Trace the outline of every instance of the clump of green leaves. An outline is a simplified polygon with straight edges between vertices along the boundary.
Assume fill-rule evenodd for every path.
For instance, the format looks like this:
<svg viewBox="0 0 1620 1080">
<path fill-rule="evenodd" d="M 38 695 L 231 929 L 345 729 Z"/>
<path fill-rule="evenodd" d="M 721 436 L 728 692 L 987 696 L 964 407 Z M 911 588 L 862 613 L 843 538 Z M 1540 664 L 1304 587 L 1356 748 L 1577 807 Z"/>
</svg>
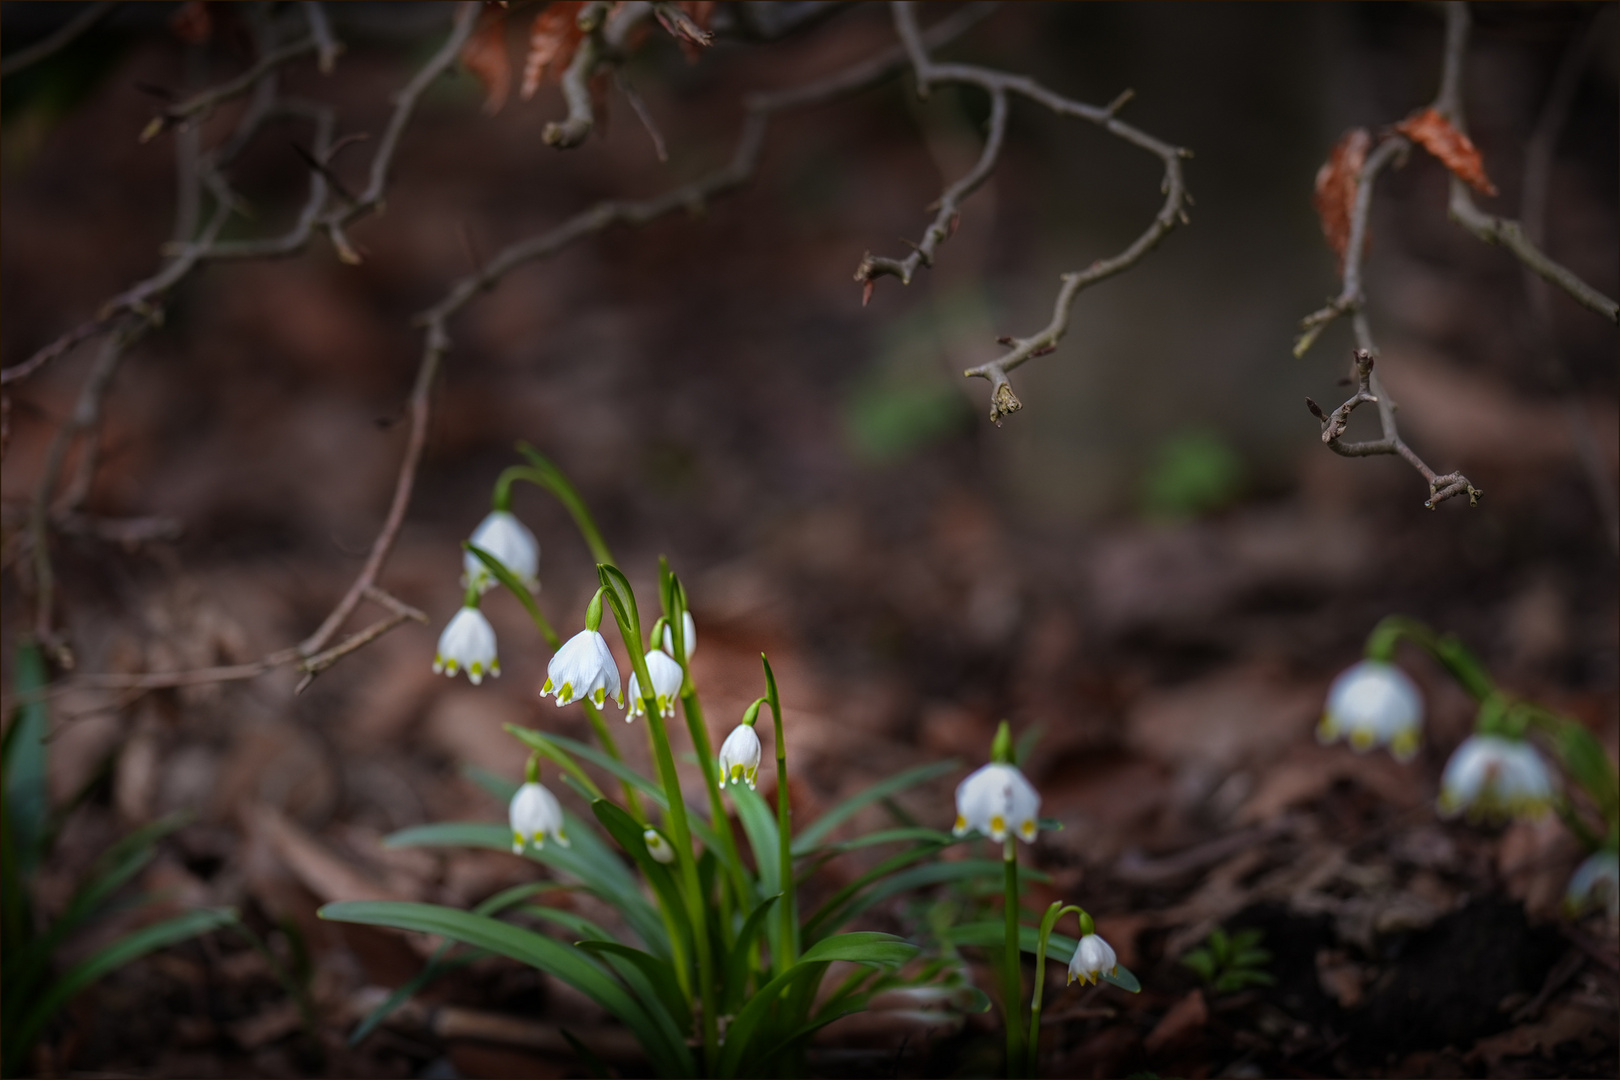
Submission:
<svg viewBox="0 0 1620 1080">
<path fill-rule="evenodd" d="M 1182 965 L 1194 971 L 1207 986 L 1216 993 L 1232 993 L 1249 987 L 1274 985 L 1275 980 L 1264 968 L 1272 960 L 1272 953 L 1261 946 L 1264 931 L 1249 928 L 1230 935 L 1218 926 L 1210 932 L 1203 944 L 1187 953 L 1181 960 Z"/>
<path fill-rule="evenodd" d="M 53 921 L 42 920 L 32 904 L 32 880 L 49 855 L 61 823 L 85 793 L 58 810 L 50 806 L 47 789 L 49 715 L 40 695 L 46 685 L 45 665 L 38 646 L 27 641 L 18 647 L 15 686 L 22 703 L 6 730 L 0 758 L 5 814 L 0 833 L 0 1024 L 0 1075 L 16 1075 L 26 1064 L 33 1045 L 59 1010 L 90 984 L 145 954 L 237 921 L 230 909 L 199 909 L 143 927 L 115 940 L 66 971 L 55 970 L 54 954 L 72 935 L 114 909 L 116 895 L 154 858 L 159 840 L 184 822 L 175 816 L 143 827 L 111 846 L 96 862 L 77 891 Z"/>
</svg>

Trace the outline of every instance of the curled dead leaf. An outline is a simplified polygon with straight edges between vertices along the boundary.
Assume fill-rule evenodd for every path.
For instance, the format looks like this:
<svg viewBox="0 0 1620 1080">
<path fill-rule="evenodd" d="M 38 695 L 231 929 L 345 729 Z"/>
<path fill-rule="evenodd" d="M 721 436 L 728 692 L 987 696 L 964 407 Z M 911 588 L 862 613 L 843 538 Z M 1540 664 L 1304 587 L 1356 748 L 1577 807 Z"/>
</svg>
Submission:
<svg viewBox="0 0 1620 1080">
<path fill-rule="evenodd" d="M 476 28 L 463 47 L 459 57 L 462 66 L 478 79 L 485 92 L 484 111 L 491 116 L 498 113 L 509 96 L 512 79 L 512 66 L 506 40 L 506 11 L 492 8 L 484 11 Z"/>
<path fill-rule="evenodd" d="M 529 47 L 526 57 L 521 94 L 526 101 L 533 96 L 543 81 L 559 82 L 584 35 L 578 24 L 578 17 L 584 0 L 555 0 L 537 14 L 531 28 Z"/>
<path fill-rule="evenodd" d="M 1446 116 L 1430 106 L 1417 112 L 1395 125 L 1396 130 L 1420 145 L 1439 160 L 1455 175 L 1483 194 L 1493 196 L 1497 194 L 1497 189 L 1486 174 L 1481 153 L 1465 132 L 1457 129 Z"/>
<path fill-rule="evenodd" d="M 1320 218 L 1325 238 L 1342 265 L 1349 243 L 1352 217 L 1360 175 L 1371 141 L 1368 131 L 1363 128 L 1355 128 L 1346 132 L 1334 146 L 1327 161 L 1319 168 L 1315 180 L 1314 206 Z"/>
</svg>

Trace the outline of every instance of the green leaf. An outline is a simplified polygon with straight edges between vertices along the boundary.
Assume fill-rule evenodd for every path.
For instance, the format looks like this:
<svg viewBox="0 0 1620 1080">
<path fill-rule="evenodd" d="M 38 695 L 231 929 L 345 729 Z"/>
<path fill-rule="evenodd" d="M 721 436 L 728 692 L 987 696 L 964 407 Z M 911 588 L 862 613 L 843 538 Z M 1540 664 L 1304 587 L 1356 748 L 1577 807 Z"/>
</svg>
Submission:
<svg viewBox="0 0 1620 1080">
<path fill-rule="evenodd" d="M 864 911 L 892 896 L 926 886 L 1002 874 L 1001 860 L 970 859 L 947 862 L 936 862 L 878 878 L 836 908 L 831 900 L 805 924 L 804 933 L 806 940 L 819 936 L 820 932 L 846 923 Z M 1046 882 L 1049 876 L 1021 865 L 1018 869 L 1021 882 Z M 933 853 L 923 850 L 918 857 L 925 857 Z"/>
<path fill-rule="evenodd" d="M 151 952 L 236 922 L 237 916 L 233 909 L 205 909 L 191 912 L 133 932 L 104 947 L 60 976 L 29 1008 L 21 1023 L 13 1030 L 6 1032 L 6 1072 L 11 1074 L 44 1025 L 72 998 L 105 975 Z"/>
<path fill-rule="evenodd" d="M 620 972 L 622 976 L 640 974 L 639 985 L 632 983 L 651 1014 L 667 1022 L 669 1037 L 680 1040 L 683 1032 L 691 1029 L 692 1019 L 690 1008 L 680 987 L 673 967 L 667 962 L 644 952 L 611 940 L 583 939 L 575 944 L 585 951 L 604 955 Z"/>
<path fill-rule="evenodd" d="M 645 945 L 657 951 L 668 950 L 667 935 L 658 913 L 642 894 L 634 877 L 598 837 L 591 826 L 565 810 L 565 822 L 572 845 L 566 849 L 552 842 L 540 849 L 528 849 L 526 856 L 583 883 L 591 893 L 617 908 Z M 384 839 L 384 847 L 466 847 L 511 852 L 511 831 L 506 824 L 478 822 L 450 822 L 415 826 L 393 833 Z"/>
<path fill-rule="evenodd" d="M 734 1013 L 741 1003 L 751 966 L 750 957 L 754 943 L 763 928 L 770 909 L 781 897 L 781 893 L 764 898 L 747 916 L 727 957 L 723 987 L 724 996 L 721 1007 L 723 1013 Z"/>
<path fill-rule="evenodd" d="M 1180 959 L 1180 963 L 1194 972 L 1206 983 L 1215 979 L 1216 965 L 1214 958 L 1208 950 L 1200 947 L 1192 950 Z"/>
<path fill-rule="evenodd" d="M 502 586 L 518 598 L 551 649 L 555 650 L 561 645 L 561 640 L 542 612 L 535 597 L 524 584 L 519 581 L 503 563 L 491 553 L 467 541 L 463 541 L 462 546 L 485 566 Z"/>
<path fill-rule="evenodd" d="M 491 796 L 503 808 L 508 806 L 520 786 L 517 782 L 507 779 L 479 766 L 464 763 L 461 767 L 462 774 Z"/>
<path fill-rule="evenodd" d="M 839 825 L 867 806 L 890 797 L 899 792 L 953 771 L 960 767 L 955 759 L 918 766 L 904 771 L 840 802 L 802 832 L 795 840 L 794 851 L 795 856 L 809 853 Z"/>
<path fill-rule="evenodd" d="M 426 966 L 409 980 L 394 990 L 362 1020 L 348 1039 L 348 1045 L 352 1047 L 359 1044 L 401 1005 L 440 976 L 462 968 L 488 954 L 481 950 L 451 959 L 446 958 L 451 944 L 445 943 L 438 947 Z M 510 887 L 481 902 L 473 910 L 475 914 L 492 916 L 538 892 L 555 887 L 551 882 L 533 882 Z"/>
<path fill-rule="evenodd" d="M 1032 725 L 1016 740 L 1014 752 L 1014 763 L 1021 767 L 1029 760 L 1044 733 L 1044 725 L 1037 723 Z"/>
<path fill-rule="evenodd" d="M 30 877 L 42 858 L 50 809 L 47 788 L 49 708 L 46 701 L 42 698 L 19 705 L 5 734 L 3 780 L 7 826 L 11 830 L 17 869 L 21 879 Z M 18 695 L 42 693 L 48 684 L 43 653 L 34 642 L 24 641 L 17 646 L 14 677 L 14 692 Z"/>
<path fill-rule="evenodd" d="M 322 918 L 441 935 L 499 954 L 542 970 L 591 998 L 631 1028 L 662 1075 L 690 1075 L 695 1065 L 684 1043 L 671 1043 L 658 1023 L 627 991 L 577 950 L 534 932 L 482 916 L 441 906 L 403 901 L 356 901 L 327 904 L 318 911 Z"/>
<path fill-rule="evenodd" d="M 1563 719 L 1554 742 L 1558 756 L 1571 777 L 1590 794 L 1611 830 L 1620 806 L 1620 787 L 1617 783 L 1616 773 L 1603 746 L 1585 726 L 1575 721 Z"/>
<path fill-rule="evenodd" d="M 679 955 L 692 956 L 693 933 L 688 910 L 670 867 L 653 858 L 645 845 L 644 826 L 619 807 L 603 798 L 591 804 L 593 811 L 612 837 L 633 860 L 657 897 L 666 925 L 680 935 Z"/>
</svg>

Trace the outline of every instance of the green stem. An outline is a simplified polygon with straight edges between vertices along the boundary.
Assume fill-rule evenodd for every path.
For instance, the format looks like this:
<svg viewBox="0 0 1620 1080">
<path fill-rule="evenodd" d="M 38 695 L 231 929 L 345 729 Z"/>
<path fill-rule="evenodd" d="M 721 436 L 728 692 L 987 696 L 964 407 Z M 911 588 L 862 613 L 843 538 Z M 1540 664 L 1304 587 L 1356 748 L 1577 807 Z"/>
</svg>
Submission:
<svg viewBox="0 0 1620 1080">
<path fill-rule="evenodd" d="M 1424 649 L 1452 675 L 1459 685 L 1477 701 L 1483 701 L 1498 691 L 1481 663 L 1454 633 L 1438 634 L 1424 622 L 1402 615 L 1391 615 L 1382 620 L 1368 636 L 1365 653 L 1368 658 L 1388 662 L 1392 660 L 1399 641 L 1404 638 Z"/>
<path fill-rule="evenodd" d="M 707 731 L 702 707 L 692 686 L 688 671 L 681 698 L 682 706 L 692 740 L 700 762 L 709 794 L 711 819 L 711 826 L 720 839 L 728 866 L 732 890 L 740 910 L 747 911 L 749 898 L 739 850 L 724 805 L 718 783 L 717 763 Z"/>
<path fill-rule="evenodd" d="M 718 1033 L 714 986 L 714 957 L 709 946 L 708 915 L 694 856 L 689 821 L 668 736 L 646 664 L 638 607 L 627 579 L 616 567 L 599 563 L 598 573 L 605 590 L 604 599 L 612 610 L 630 658 L 643 701 L 652 748 L 668 804 L 667 815 L 693 933 L 700 989 L 702 1033 L 706 1062 L 711 1068 L 718 1060 Z"/>
<path fill-rule="evenodd" d="M 1031 1015 L 1026 1054 L 1026 1073 L 1032 1077 L 1038 1075 L 1038 1050 L 1040 1021 L 1044 991 L 1045 967 L 1050 936 L 1057 922 L 1068 912 L 1083 912 L 1080 907 L 1073 905 L 1063 905 L 1061 901 L 1054 901 L 1049 907 L 1043 918 L 1040 928 L 1036 958 L 1035 979 L 1032 994 Z"/>
<path fill-rule="evenodd" d="M 1018 1075 L 1024 1057 L 1023 1028 L 1020 1022 L 1022 994 L 1021 967 L 1019 940 L 1019 904 L 1017 862 L 1014 838 L 1009 836 L 1005 841 L 1004 858 L 1005 940 L 1003 1004 L 1007 1043 L 1007 1073 L 1010 1078 Z"/>
<path fill-rule="evenodd" d="M 617 564 L 582 498 L 560 469 L 526 442 L 519 442 L 516 449 L 531 462 L 531 468 L 525 471 L 521 477 L 550 491 L 570 513 L 597 563 Z"/>
<path fill-rule="evenodd" d="M 793 872 L 790 792 L 786 758 L 786 742 L 776 680 L 767 657 L 762 652 L 761 657 L 767 683 L 767 700 L 773 715 L 775 740 L 780 881 L 783 895 L 779 905 L 781 956 L 777 965 L 777 975 L 783 974 L 796 961 L 798 952 L 798 924 L 795 882 Z"/>
</svg>

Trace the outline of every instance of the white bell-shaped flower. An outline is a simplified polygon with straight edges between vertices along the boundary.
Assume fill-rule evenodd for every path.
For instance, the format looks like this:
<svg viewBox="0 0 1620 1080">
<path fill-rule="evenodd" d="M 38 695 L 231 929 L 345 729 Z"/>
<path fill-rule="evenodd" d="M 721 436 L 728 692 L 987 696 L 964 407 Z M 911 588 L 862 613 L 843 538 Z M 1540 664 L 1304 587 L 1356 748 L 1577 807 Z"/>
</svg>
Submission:
<svg viewBox="0 0 1620 1080">
<path fill-rule="evenodd" d="M 676 857 L 674 849 L 657 828 L 649 827 L 644 830 L 643 836 L 648 852 L 654 860 L 662 864 L 672 864 Z"/>
<path fill-rule="evenodd" d="M 696 629 L 692 614 L 689 610 L 683 613 L 683 641 L 686 658 L 690 659 L 695 651 L 696 643 Z M 662 632 L 662 648 L 673 657 L 674 653 L 673 635 L 669 626 L 665 625 Z"/>
<path fill-rule="evenodd" d="M 520 786 L 509 804 L 509 821 L 513 836 L 513 853 L 521 853 L 527 843 L 542 849 L 548 838 L 554 838 L 559 845 L 566 847 L 571 846 L 565 831 L 563 812 L 557 799 L 547 788 L 538 782 L 530 781 Z"/>
<path fill-rule="evenodd" d="M 1326 744 L 1345 737 L 1356 751 L 1363 752 L 1377 745 L 1387 745 L 1398 760 L 1408 760 L 1415 755 L 1419 745 L 1423 715 L 1422 699 L 1416 686 L 1406 674 L 1393 664 L 1371 659 L 1357 663 L 1339 675 L 1331 686 L 1317 732 L 1318 740 Z"/>
<path fill-rule="evenodd" d="M 500 673 L 494 629 L 477 606 L 463 606 L 446 626 L 439 639 L 432 671 L 453 677 L 461 670 L 465 670 L 473 685 L 480 684 L 485 673 L 497 677 Z"/>
<path fill-rule="evenodd" d="M 470 537 L 469 543 L 490 553 L 532 592 L 539 590 L 537 573 L 541 549 L 533 533 L 508 511 L 494 510 L 485 517 Z M 475 587 L 482 594 L 496 583 L 494 576 L 478 557 L 469 551 L 464 554 L 464 587 Z"/>
<path fill-rule="evenodd" d="M 1573 915 L 1594 908 L 1605 905 L 1610 921 L 1620 919 L 1620 856 L 1613 850 L 1596 852 L 1583 861 L 1572 876 L 1567 887 L 1565 901 L 1567 910 Z"/>
<path fill-rule="evenodd" d="M 749 724 L 739 724 L 725 739 L 718 753 L 719 773 L 719 786 L 723 787 L 729 784 L 745 783 L 752 791 L 756 785 L 756 775 L 762 756 L 761 743 L 753 726 Z"/>
<path fill-rule="evenodd" d="M 680 664 L 663 651 L 655 649 L 646 653 L 645 661 L 657 707 L 661 715 L 671 718 L 684 678 L 683 671 Z M 637 675 L 632 673 L 629 685 L 630 708 L 626 721 L 644 712 L 642 695 Z"/>
<path fill-rule="evenodd" d="M 1448 761 L 1442 776 L 1438 808 L 1442 816 L 1451 817 L 1466 811 L 1471 817 L 1538 817 L 1550 808 L 1554 797 L 1554 780 L 1542 757 L 1528 741 L 1476 733 L 1464 741 Z"/>
<path fill-rule="evenodd" d="M 1103 975 L 1116 975 L 1118 968 L 1117 956 L 1114 949 L 1096 933 L 1090 933 L 1081 937 L 1068 967 L 1067 983 L 1071 983 L 1077 980 L 1095 985 Z"/>
<path fill-rule="evenodd" d="M 589 700 L 599 708 L 611 697 L 622 708 L 624 704 L 619 672 L 605 639 L 598 631 L 586 629 L 575 635 L 560 647 L 548 664 L 547 677 L 540 691 L 541 698 L 553 694 L 559 707 L 581 699 Z"/>
<path fill-rule="evenodd" d="M 975 829 L 999 843 L 1012 831 L 1025 841 L 1033 841 L 1038 830 L 1039 794 L 1014 765 L 994 763 L 981 767 L 961 782 L 956 790 L 957 815 L 953 831 L 959 837 Z"/>
</svg>

